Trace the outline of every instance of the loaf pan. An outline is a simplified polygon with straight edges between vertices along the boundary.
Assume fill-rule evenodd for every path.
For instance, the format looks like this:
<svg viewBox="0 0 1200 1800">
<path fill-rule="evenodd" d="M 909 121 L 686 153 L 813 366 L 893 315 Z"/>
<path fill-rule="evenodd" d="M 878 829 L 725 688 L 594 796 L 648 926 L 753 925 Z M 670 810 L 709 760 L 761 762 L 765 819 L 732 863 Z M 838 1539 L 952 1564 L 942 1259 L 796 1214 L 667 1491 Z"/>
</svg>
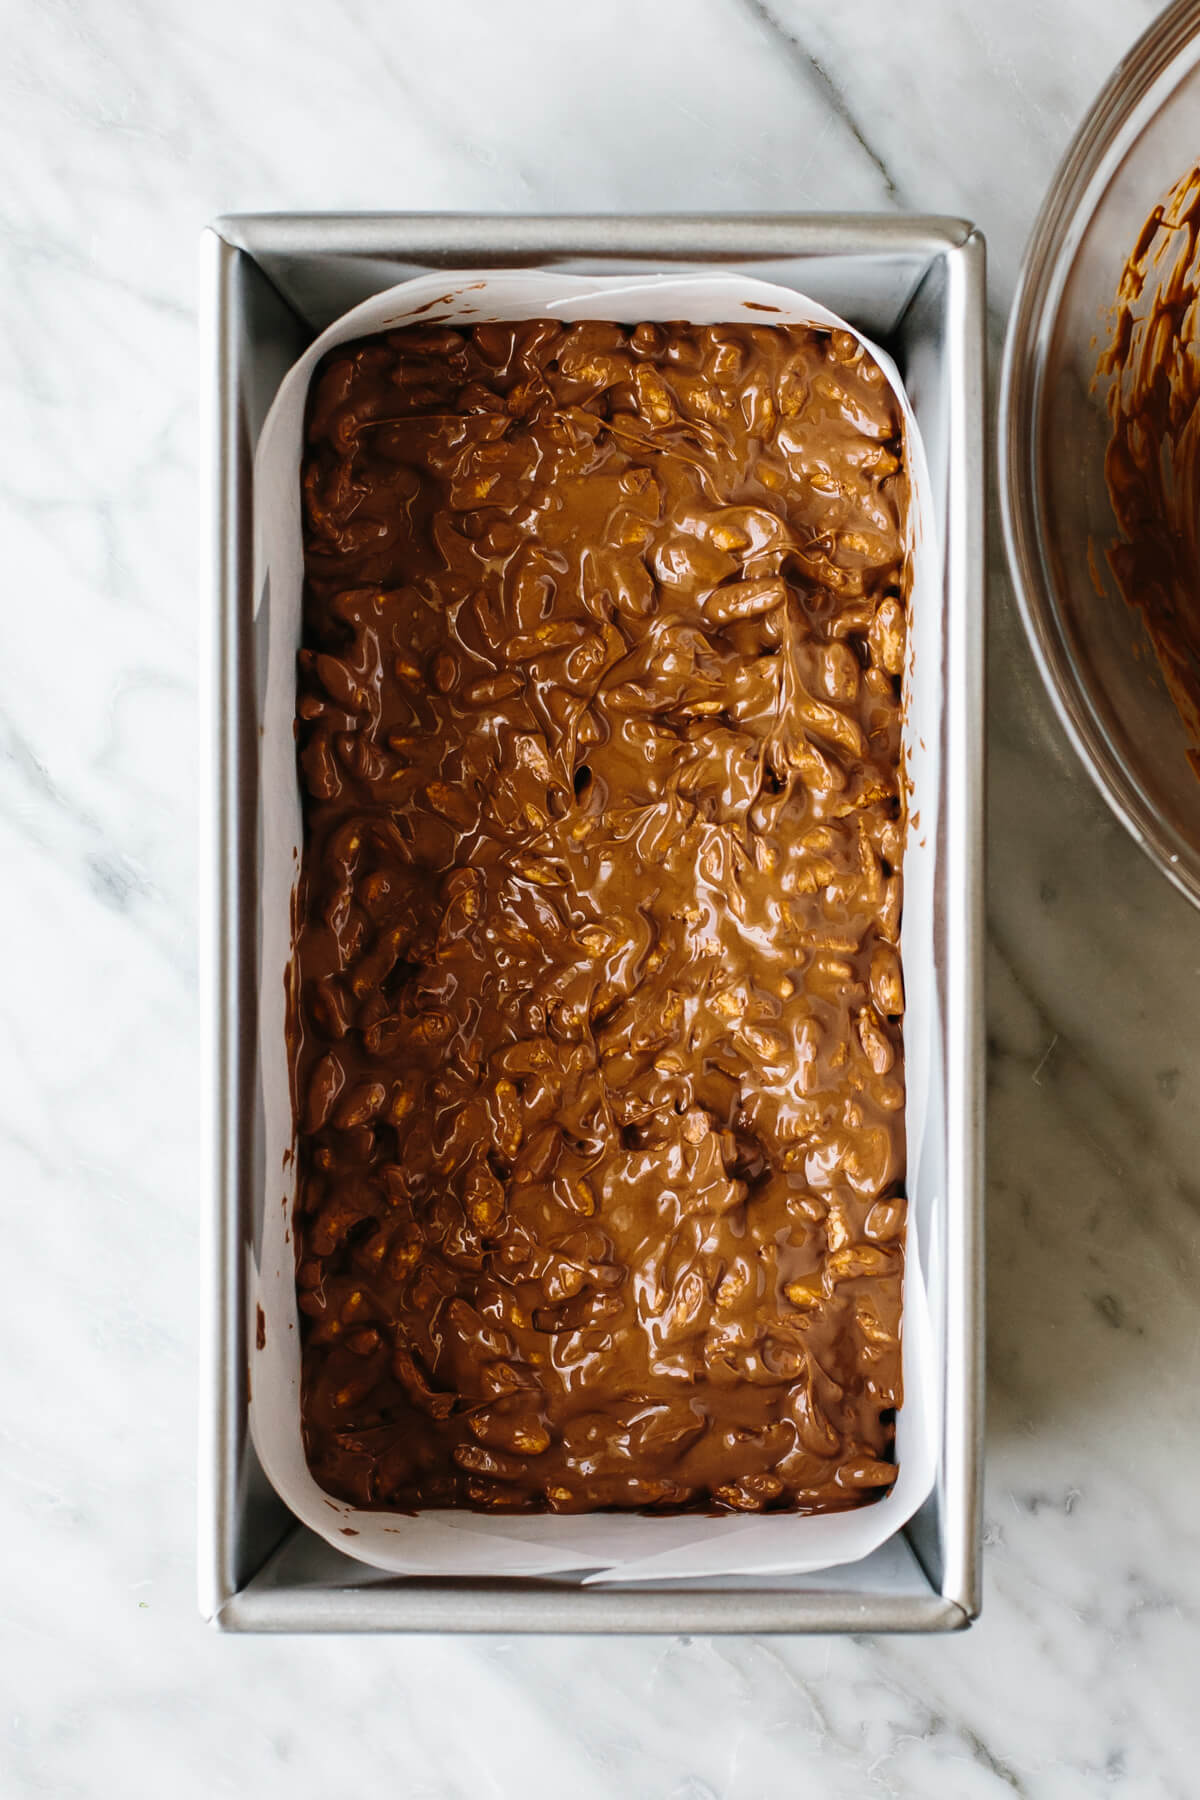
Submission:
<svg viewBox="0 0 1200 1800">
<path fill-rule="evenodd" d="M 836 215 L 579 217 L 295 214 L 223 217 L 203 235 L 201 258 L 206 523 L 200 604 L 207 628 L 201 913 L 206 1157 L 199 1490 L 199 1588 L 202 1613 L 225 1631 L 697 1632 L 947 1631 L 967 1626 L 979 1609 L 983 1338 L 981 1297 L 983 1080 L 984 249 L 980 235 L 959 219 Z M 928 1253 L 940 1258 L 944 1302 L 935 1321 L 942 1367 L 939 1469 L 933 1493 L 906 1530 L 864 1561 L 812 1574 L 586 1588 L 568 1581 L 395 1578 L 341 1554 L 299 1524 L 265 1481 L 248 1435 L 247 1277 L 266 1193 L 258 1104 L 256 1006 L 259 703 L 265 663 L 254 616 L 252 459 L 258 431 L 283 374 L 321 328 L 366 295 L 430 270 L 526 266 L 595 274 L 673 272 L 717 266 L 795 287 L 832 308 L 892 352 L 909 389 L 929 458 L 938 507 L 946 668 L 942 739 L 941 878 L 935 944 L 941 1096 L 924 1150 L 942 1175 Z"/>
</svg>

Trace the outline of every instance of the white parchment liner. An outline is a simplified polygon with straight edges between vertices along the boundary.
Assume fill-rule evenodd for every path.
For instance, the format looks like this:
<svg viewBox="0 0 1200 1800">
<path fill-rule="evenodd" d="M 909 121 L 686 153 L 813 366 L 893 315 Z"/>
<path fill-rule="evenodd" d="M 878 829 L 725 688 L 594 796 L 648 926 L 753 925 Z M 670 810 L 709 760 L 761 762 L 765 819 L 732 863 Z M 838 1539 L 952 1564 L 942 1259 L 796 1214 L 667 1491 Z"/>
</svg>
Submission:
<svg viewBox="0 0 1200 1800">
<path fill-rule="evenodd" d="M 905 1025 L 909 1209 L 902 1337 L 904 1400 L 895 1428 L 899 1474 L 887 1498 L 850 1512 L 820 1516 L 492 1516 L 448 1509 L 412 1515 L 359 1511 L 324 1494 L 309 1473 L 300 1439 L 299 1336 L 290 1223 L 294 1189 L 293 1128 L 285 1038 L 285 975 L 291 954 L 292 895 L 298 875 L 302 822 L 293 728 L 303 569 L 299 471 L 306 397 L 312 372 L 324 353 L 341 342 L 411 322 L 475 323 L 533 318 L 808 324 L 852 330 L 843 320 L 797 292 L 729 274 L 629 279 L 521 271 L 429 275 L 401 284 L 360 304 L 321 334 L 285 378 L 263 428 L 255 460 L 255 588 L 259 644 L 266 635 L 267 669 L 261 716 L 260 1055 L 267 1183 L 259 1261 L 249 1269 L 252 1437 L 266 1474 L 295 1515 L 337 1548 L 389 1572 L 425 1575 L 555 1575 L 597 1581 L 810 1571 L 863 1558 L 899 1530 L 931 1491 L 940 1414 L 939 1377 L 931 1321 L 938 1305 L 937 1273 L 918 1246 L 942 1202 L 921 1172 L 938 1020 L 933 941 L 942 667 L 940 564 L 928 472 L 912 410 L 891 358 L 863 338 L 903 405 L 911 483 L 911 615 L 905 713 L 905 761 L 911 785 L 901 949 L 907 997 Z"/>
</svg>

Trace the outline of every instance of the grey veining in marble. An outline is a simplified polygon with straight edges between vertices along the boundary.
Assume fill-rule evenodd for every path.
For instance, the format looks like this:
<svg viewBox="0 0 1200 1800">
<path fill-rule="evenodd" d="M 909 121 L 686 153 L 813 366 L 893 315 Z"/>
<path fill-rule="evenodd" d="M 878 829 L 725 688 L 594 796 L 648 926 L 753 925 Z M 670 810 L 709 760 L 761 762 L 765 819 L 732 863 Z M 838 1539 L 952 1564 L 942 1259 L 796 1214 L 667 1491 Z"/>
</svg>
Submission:
<svg viewBox="0 0 1200 1800">
<path fill-rule="evenodd" d="M 551 1793 L 743 1800 L 779 1795 L 918 1800 L 1195 1796 L 1200 1342 L 1200 921 L 1110 820 L 1055 726 L 1019 633 L 996 539 L 991 589 L 989 1399 L 985 1617 L 968 1636 L 938 1641 L 232 1640 L 208 1633 L 193 1603 L 193 1419 L 198 1212 L 195 966 L 195 238 L 219 211 L 288 208 L 734 209 L 917 208 L 972 216 L 989 236 L 993 335 L 998 344 L 1024 238 L 1065 143 L 1109 69 L 1154 13 L 1148 2 L 865 0 L 852 9 L 787 0 L 510 0 L 510 4 L 141 0 L 6 0 L 1 68 L 0 494 L 6 585 L 0 678 L 0 850 L 9 949 L 0 983 L 0 1143 L 6 1232 L 0 1363 L 6 1369 L 0 1523 L 9 1547 L 0 1606 L 0 1790 L 20 1796 L 316 1796 L 357 1791 L 446 1798 Z"/>
</svg>

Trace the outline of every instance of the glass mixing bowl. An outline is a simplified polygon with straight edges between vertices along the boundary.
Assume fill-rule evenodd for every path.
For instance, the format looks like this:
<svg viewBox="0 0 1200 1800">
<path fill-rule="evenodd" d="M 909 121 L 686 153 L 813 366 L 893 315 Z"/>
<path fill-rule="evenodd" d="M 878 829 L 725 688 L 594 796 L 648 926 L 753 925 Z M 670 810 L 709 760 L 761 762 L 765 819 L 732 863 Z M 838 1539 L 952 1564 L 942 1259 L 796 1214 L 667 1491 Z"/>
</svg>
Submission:
<svg viewBox="0 0 1200 1800">
<path fill-rule="evenodd" d="M 1140 617 L 1126 604 L 1108 570 L 1105 553 L 1118 533 L 1103 475 L 1110 423 L 1094 376 L 1122 269 L 1152 208 L 1200 157 L 1200 0 L 1181 0 L 1167 10 L 1120 64 L 1070 148 L 1034 227 L 1011 314 L 1002 371 L 999 434 L 1001 497 L 1009 560 L 1024 622 L 1045 682 L 1071 740 L 1118 817 L 1175 884 L 1200 906 L 1200 784 L 1185 755 L 1190 742 L 1164 684 Z"/>
</svg>

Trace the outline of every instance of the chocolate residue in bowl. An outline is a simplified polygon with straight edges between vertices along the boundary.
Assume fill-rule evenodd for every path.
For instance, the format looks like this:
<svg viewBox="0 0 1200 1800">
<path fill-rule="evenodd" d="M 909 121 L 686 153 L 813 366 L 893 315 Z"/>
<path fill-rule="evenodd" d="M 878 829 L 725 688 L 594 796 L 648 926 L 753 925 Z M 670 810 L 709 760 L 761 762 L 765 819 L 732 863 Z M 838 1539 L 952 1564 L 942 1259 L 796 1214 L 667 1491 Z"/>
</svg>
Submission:
<svg viewBox="0 0 1200 1800">
<path fill-rule="evenodd" d="M 1108 561 L 1126 602 L 1140 614 L 1155 651 L 1168 690 L 1194 743 L 1187 756 L 1200 776 L 1200 467 L 1197 457 L 1200 389 L 1200 316 L 1197 312 L 1200 239 L 1200 167 L 1194 167 L 1176 183 L 1165 200 L 1153 209 L 1121 274 L 1111 338 L 1099 361 L 1098 375 L 1109 378 L 1107 405 L 1113 429 L 1105 460 L 1106 485 L 1122 536 L 1109 548 Z"/>
</svg>

